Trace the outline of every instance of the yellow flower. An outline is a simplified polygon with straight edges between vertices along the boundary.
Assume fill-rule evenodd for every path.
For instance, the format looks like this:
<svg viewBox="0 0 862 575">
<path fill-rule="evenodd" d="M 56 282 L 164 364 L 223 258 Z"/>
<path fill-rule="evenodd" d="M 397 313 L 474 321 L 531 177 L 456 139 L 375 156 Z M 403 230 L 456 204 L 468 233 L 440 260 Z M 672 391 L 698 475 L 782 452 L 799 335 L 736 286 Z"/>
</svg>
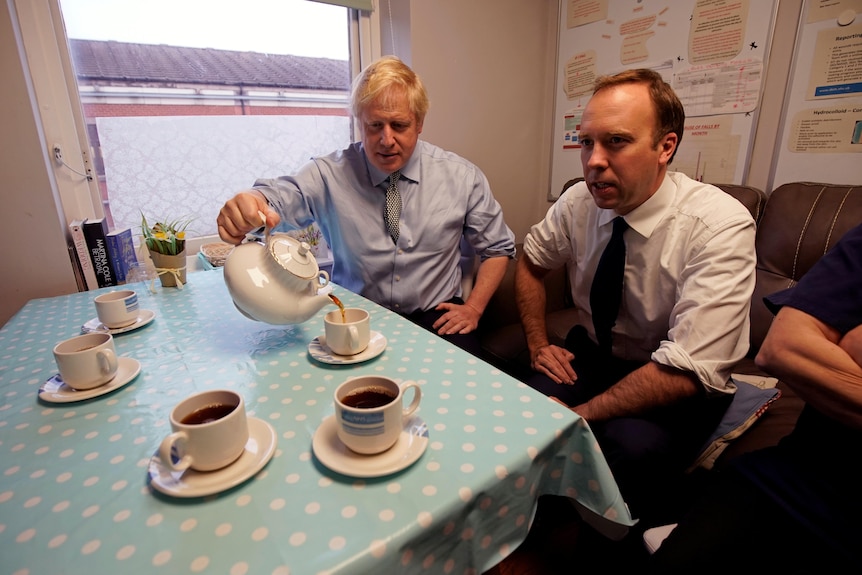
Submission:
<svg viewBox="0 0 862 575">
<path fill-rule="evenodd" d="M 185 248 L 185 231 L 191 220 L 187 219 L 168 221 L 161 221 L 157 222 L 151 227 L 148 223 L 146 217 L 142 215 L 142 222 L 141 227 L 143 236 L 148 249 L 154 252 L 169 255 L 177 255 L 183 252 Z"/>
</svg>

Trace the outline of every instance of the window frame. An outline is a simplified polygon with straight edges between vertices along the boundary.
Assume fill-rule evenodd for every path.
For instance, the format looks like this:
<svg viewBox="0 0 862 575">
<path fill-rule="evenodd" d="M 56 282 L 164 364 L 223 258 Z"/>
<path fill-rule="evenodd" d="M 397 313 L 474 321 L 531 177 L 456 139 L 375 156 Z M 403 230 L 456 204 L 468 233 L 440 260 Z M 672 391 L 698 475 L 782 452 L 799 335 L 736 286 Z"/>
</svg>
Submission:
<svg viewBox="0 0 862 575">
<path fill-rule="evenodd" d="M 81 101 L 70 53 L 59 0 L 11 0 L 10 5 L 18 22 L 34 95 L 38 104 L 41 127 L 46 144 L 45 159 L 56 183 L 58 214 L 68 223 L 75 219 L 104 217 L 98 183 L 96 179 Z M 366 65 L 381 55 L 379 12 L 348 8 L 348 25 L 351 77 L 355 77 Z M 219 240 L 218 236 L 203 236 L 187 241 L 188 254 L 196 254 L 202 244 Z M 53 151 L 56 145 L 62 149 L 64 165 L 55 161 Z M 81 174 L 90 174 L 89 179 Z"/>
</svg>

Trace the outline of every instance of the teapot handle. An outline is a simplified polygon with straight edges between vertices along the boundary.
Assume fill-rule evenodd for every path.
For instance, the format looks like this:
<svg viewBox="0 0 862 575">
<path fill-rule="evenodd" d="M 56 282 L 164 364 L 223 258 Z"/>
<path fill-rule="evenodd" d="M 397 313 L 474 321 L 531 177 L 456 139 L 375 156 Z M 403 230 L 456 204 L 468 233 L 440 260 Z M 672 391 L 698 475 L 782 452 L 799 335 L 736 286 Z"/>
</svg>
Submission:
<svg viewBox="0 0 862 575">
<path fill-rule="evenodd" d="M 266 246 L 269 240 L 268 236 L 269 236 L 268 230 L 264 227 L 260 227 L 247 233 L 241 243 L 257 243 Z"/>
<path fill-rule="evenodd" d="M 319 288 L 324 287 L 329 284 L 330 278 L 328 272 L 325 270 L 319 270 L 318 279 L 319 284 Z M 323 280 L 322 284 L 319 280 Z"/>
</svg>

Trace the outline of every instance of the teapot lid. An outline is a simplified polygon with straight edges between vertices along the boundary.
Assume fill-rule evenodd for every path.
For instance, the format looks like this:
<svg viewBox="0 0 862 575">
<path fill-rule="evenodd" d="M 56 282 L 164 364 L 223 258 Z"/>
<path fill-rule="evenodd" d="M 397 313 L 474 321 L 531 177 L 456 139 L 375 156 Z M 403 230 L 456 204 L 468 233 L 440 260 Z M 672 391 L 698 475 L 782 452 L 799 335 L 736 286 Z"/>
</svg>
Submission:
<svg viewBox="0 0 862 575">
<path fill-rule="evenodd" d="M 301 242 L 287 235 L 279 235 L 270 237 L 269 251 L 279 265 L 289 272 L 303 279 L 313 279 L 318 275 L 319 269 L 316 260 L 311 252 L 311 246 L 305 242 Z"/>
</svg>

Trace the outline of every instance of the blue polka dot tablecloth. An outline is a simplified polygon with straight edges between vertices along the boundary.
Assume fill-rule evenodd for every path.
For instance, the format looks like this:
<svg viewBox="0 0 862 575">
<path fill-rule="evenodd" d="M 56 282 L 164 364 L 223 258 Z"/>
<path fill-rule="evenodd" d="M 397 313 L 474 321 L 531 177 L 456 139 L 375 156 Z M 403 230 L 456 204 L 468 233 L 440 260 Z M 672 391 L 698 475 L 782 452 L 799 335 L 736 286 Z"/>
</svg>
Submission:
<svg viewBox="0 0 862 575">
<path fill-rule="evenodd" d="M 624 526 L 634 524 L 589 427 L 575 414 L 496 369 L 382 307 L 334 285 L 334 293 L 348 306 L 370 311 L 373 330 L 386 338 L 383 353 L 362 362 L 332 365 L 313 358 L 311 349 L 323 332 L 323 314 L 336 308 L 328 305 L 303 325 L 277 326 L 252 321 L 236 311 L 219 269 L 191 274 L 184 290 L 131 283 L 150 322 L 114 337 L 119 356 L 139 361 L 140 373 L 126 385 L 83 401 L 41 400 L 38 393 L 57 372 L 51 349 L 57 342 L 78 334 L 95 316 L 93 297 L 112 288 L 28 302 L 0 331 L 0 571 L 5 574 L 200 573 L 295 575 L 385 573 L 478 574 L 501 561 L 525 539 L 539 494 L 567 495 L 602 518 Z M 274 454 L 258 472 L 224 491 L 192 497 L 173 495 L 154 488 L 150 471 L 161 440 L 170 432 L 169 411 L 178 401 L 196 391 L 229 388 L 243 394 L 249 418 L 273 433 Z M 423 398 L 417 415 L 424 424 L 426 448 L 411 466 L 382 477 L 355 477 L 333 471 L 316 456 L 312 446 L 316 430 L 333 412 L 333 389 L 345 379 L 365 373 L 420 382 Z M 258 451 L 269 441 L 261 432 Z"/>
</svg>

